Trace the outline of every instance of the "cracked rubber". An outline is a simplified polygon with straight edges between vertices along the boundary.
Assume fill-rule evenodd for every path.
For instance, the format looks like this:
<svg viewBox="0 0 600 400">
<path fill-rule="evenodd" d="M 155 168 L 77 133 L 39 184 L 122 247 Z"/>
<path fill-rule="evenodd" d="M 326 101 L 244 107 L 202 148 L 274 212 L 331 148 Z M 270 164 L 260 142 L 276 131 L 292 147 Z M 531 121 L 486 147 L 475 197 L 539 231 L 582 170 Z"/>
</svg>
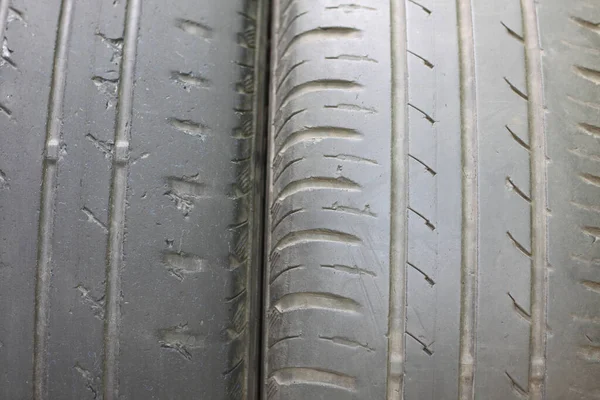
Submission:
<svg viewBox="0 0 600 400">
<path fill-rule="evenodd" d="M 264 290 L 263 395 L 268 400 L 332 399 L 479 399 L 582 400 L 600 397 L 600 299 L 599 248 L 600 132 L 599 105 L 600 7 L 590 1 L 396 0 L 387 1 L 279 0 L 273 1 Z"/>
<path fill-rule="evenodd" d="M 261 174 L 260 114 L 264 37 L 260 28 L 264 11 L 255 0 L 192 1 L 186 0 L 1 0 L 0 5 L 0 31 L 4 32 L 0 77 L 0 399 L 243 399 L 256 398 L 257 321 L 258 289 L 257 239 L 260 222 Z"/>
</svg>

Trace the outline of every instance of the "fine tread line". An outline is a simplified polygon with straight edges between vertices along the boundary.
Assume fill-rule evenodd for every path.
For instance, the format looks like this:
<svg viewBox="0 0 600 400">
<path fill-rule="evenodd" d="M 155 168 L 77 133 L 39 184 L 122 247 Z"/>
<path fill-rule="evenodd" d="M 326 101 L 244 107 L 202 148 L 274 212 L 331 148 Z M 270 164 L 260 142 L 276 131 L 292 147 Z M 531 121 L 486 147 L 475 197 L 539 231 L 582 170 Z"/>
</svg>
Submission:
<svg viewBox="0 0 600 400">
<path fill-rule="evenodd" d="M 386 394 L 387 400 L 401 400 L 404 396 L 406 309 L 407 290 L 406 286 L 407 266 L 408 168 L 408 98 L 406 8 L 404 0 L 390 0 L 391 47 L 392 77 L 391 85 L 392 105 L 391 198 L 390 239 L 390 286 L 388 324 L 387 387 Z"/>
<path fill-rule="evenodd" d="M 459 361 L 459 392 L 458 396 L 460 400 L 474 400 L 474 375 L 476 364 L 476 325 L 478 278 L 478 233 L 479 217 L 478 190 L 478 139 L 475 66 L 473 12 L 471 0 L 457 0 L 458 37 L 459 45 L 459 75 L 460 79 L 461 119 L 462 198 L 461 255 L 462 260 L 461 271 Z"/>
<path fill-rule="evenodd" d="M 58 163 L 60 155 L 61 128 L 66 80 L 68 50 L 74 5 L 74 0 L 62 0 L 54 56 L 52 77 L 48 108 L 48 113 L 46 129 L 45 158 L 43 162 L 42 185 L 39 220 L 37 266 L 35 301 L 33 362 L 33 399 L 38 400 L 46 399 L 48 395 L 48 326 L 50 302 L 50 284 L 52 264 L 52 247 L 57 186 Z M 8 10 L 9 1 L 3 1 L 0 7 L 0 15 L 5 17 Z M 3 33 L 7 18 L 2 18 L 1 27 Z"/>
<path fill-rule="evenodd" d="M 536 6 L 534 0 L 521 0 L 525 49 L 526 79 L 528 98 L 528 124 L 530 149 L 531 221 L 531 291 L 530 295 L 531 313 L 528 393 L 530 400 L 543 400 L 544 396 L 546 369 L 547 313 L 547 259 L 548 255 L 547 232 L 547 196 L 546 151 L 543 100 L 543 90 L 541 55 Z"/>
<path fill-rule="evenodd" d="M 112 188 L 110 196 L 106 276 L 106 303 L 104 335 L 103 396 L 104 400 L 118 400 L 118 367 L 120 316 L 121 281 L 120 272 L 122 266 L 125 224 L 125 216 L 128 174 L 129 141 L 132 117 L 134 80 L 139 24 L 141 13 L 141 0 L 129 0 L 127 4 L 124 32 L 123 54 L 120 73 L 115 134 L 115 146 L 113 159 Z"/>
</svg>

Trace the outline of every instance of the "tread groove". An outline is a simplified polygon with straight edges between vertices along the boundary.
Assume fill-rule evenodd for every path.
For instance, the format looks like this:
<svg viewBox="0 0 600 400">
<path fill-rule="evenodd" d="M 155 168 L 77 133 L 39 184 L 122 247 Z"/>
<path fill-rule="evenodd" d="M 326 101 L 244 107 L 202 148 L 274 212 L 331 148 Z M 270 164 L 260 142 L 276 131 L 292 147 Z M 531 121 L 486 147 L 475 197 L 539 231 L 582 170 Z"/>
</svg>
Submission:
<svg viewBox="0 0 600 400">
<path fill-rule="evenodd" d="M 301 292 L 297 292 L 284 295 L 273 303 L 273 308 L 280 313 L 284 313 L 301 310 L 317 309 L 342 313 L 356 313 L 360 312 L 361 306 L 358 302 L 350 298 L 329 293 Z"/>
<path fill-rule="evenodd" d="M 507 125 L 505 125 L 506 130 L 510 133 L 511 137 L 521 146 L 528 151 L 530 151 L 530 146 L 522 139 Z"/>
<path fill-rule="evenodd" d="M 290 367 L 286 368 L 282 368 L 272 372 L 270 378 L 274 380 L 280 386 L 284 385 L 307 384 L 311 385 L 326 386 L 337 388 L 352 392 L 356 391 L 356 378 L 336 372 L 304 367 Z"/>
<path fill-rule="evenodd" d="M 337 90 L 345 92 L 353 92 L 361 89 L 362 85 L 354 81 L 338 79 L 321 79 L 301 83 L 291 88 L 283 97 L 281 101 L 280 108 L 284 107 L 291 101 L 306 94 L 323 91 L 333 90 Z"/>
<path fill-rule="evenodd" d="M 141 12 L 141 0 L 128 0 L 127 5 L 124 30 L 123 53 L 121 62 L 117 104 L 117 112 L 114 137 L 114 150 L 108 226 L 109 230 L 107 252 L 106 277 L 106 303 L 104 333 L 103 396 L 104 400 L 115 400 L 119 398 L 118 389 L 118 369 L 121 283 L 120 271 L 122 266 L 125 225 L 125 217 L 128 174 L 129 141 L 133 106 L 133 92 L 135 80 L 135 65 L 137 53 L 137 43 Z M 188 27 L 191 33 L 198 35 L 200 31 L 199 25 L 191 22 L 187 25 L 180 21 L 182 29 Z"/>
<path fill-rule="evenodd" d="M 9 9 L 11 9 L 10 4 L 11 6 L 11 0 L 3 0 L 1 1 L 0 2 L 0 32 L 2 32 L 2 40 L 6 39 L 5 38 L 5 36 L 6 26 L 8 21 Z"/>
<path fill-rule="evenodd" d="M 273 253 L 283 250 L 290 247 L 305 243 L 316 242 L 324 242 L 337 243 L 345 245 L 357 246 L 361 244 L 362 240 L 356 236 L 348 233 L 326 229 L 309 229 L 311 230 L 295 231 L 291 232 L 278 241 L 273 248 Z"/>
<path fill-rule="evenodd" d="M 572 16 L 570 19 L 576 24 L 597 34 L 600 34 L 600 23 L 595 23 L 587 20 L 583 18 Z"/>
<path fill-rule="evenodd" d="M 404 384 L 406 349 L 406 326 L 407 288 L 406 284 L 407 270 L 407 253 L 408 185 L 408 58 L 406 22 L 406 5 L 404 0 L 390 0 L 390 32 L 391 71 L 392 75 L 391 84 L 392 111 L 391 124 L 391 156 L 390 251 L 389 258 L 390 278 L 389 287 L 388 342 L 386 396 L 387 400 L 400 400 L 404 398 Z"/>
<path fill-rule="evenodd" d="M 462 260 L 461 275 L 459 352 L 459 392 L 458 396 L 460 400 L 474 400 L 474 380 L 476 365 L 476 325 L 478 289 L 478 262 L 479 256 L 478 245 L 479 239 L 478 158 L 478 140 L 475 57 L 474 41 L 473 12 L 471 0 L 457 0 L 457 5 L 461 115 L 461 140 L 462 180 L 461 184 L 462 198 L 461 255 Z"/>
<path fill-rule="evenodd" d="M 576 65 L 574 68 L 575 73 L 584 79 L 588 80 L 596 85 L 600 85 L 600 71 L 597 70 Z"/>
<path fill-rule="evenodd" d="M 359 29 L 351 27 L 337 26 L 330 26 L 326 27 L 320 27 L 310 30 L 301 32 L 295 35 L 286 45 L 279 57 L 281 58 L 285 57 L 292 47 L 302 41 L 314 37 L 323 39 L 328 38 L 340 39 L 341 38 L 352 38 L 359 37 L 362 31 Z"/>
<path fill-rule="evenodd" d="M 357 183 L 349 179 L 342 177 L 337 178 L 321 177 L 312 177 L 310 178 L 302 179 L 290 182 L 279 192 L 273 204 L 281 202 L 288 197 L 305 191 L 320 190 L 361 191 L 361 186 Z"/>
<path fill-rule="evenodd" d="M 66 83 L 68 51 L 74 5 L 74 0 L 62 0 L 54 56 L 46 130 L 45 158 L 43 162 L 43 172 L 39 222 L 36 287 L 35 292 L 35 309 L 33 363 L 33 399 L 38 400 L 47 399 L 48 361 L 48 329 L 50 285 L 52 271 L 52 247 L 57 186 L 58 162 L 60 157 L 61 137 L 61 128 L 65 87 Z M 4 34 L 9 1 L 5 0 L 0 4 L 0 17 L 4 17 L 0 26 Z"/>
<path fill-rule="evenodd" d="M 309 127 L 299 131 L 295 131 L 288 135 L 280 146 L 275 155 L 274 163 L 277 165 L 278 161 L 289 148 L 299 143 L 306 142 L 314 142 L 327 139 L 361 140 L 362 136 L 357 130 L 337 127 L 318 126 L 316 127 Z"/>
<path fill-rule="evenodd" d="M 531 288 L 530 301 L 531 315 L 528 393 L 530 400 L 543 400 L 545 396 L 546 361 L 547 321 L 547 269 L 548 263 L 547 226 L 547 203 L 546 151 L 544 119 L 543 89 L 541 55 L 536 6 L 535 0 L 521 0 L 525 49 L 526 76 L 528 97 L 528 118 L 529 141 L 531 152 L 530 162 L 531 208 Z"/>
<path fill-rule="evenodd" d="M 274 136 L 275 140 L 279 135 L 280 133 L 287 124 L 293 117 L 306 111 L 308 110 L 304 107 L 303 109 L 297 110 L 293 112 L 288 116 L 284 119 L 279 128 L 278 127 Z"/>
</svg>

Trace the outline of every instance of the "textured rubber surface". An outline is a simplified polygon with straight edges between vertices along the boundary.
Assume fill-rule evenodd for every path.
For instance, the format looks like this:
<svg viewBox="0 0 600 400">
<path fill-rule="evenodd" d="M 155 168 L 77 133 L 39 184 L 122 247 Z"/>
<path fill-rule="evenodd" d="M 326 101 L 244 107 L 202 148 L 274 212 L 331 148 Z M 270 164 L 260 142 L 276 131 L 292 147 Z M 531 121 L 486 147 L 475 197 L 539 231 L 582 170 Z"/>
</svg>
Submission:
<svg viewBox="0 0 600 400">
<path fill-rule="evenodd" d="M 4 35 L 0 77 L 0 399 L 255 399 L 257 338 L 256 316 L 258 304 L 256 249 L 260 222 L 260 180 L 254 175 L 262 161 L 257 108 L 264 65 L 253 66 L 260 58 L 258 25 L 263 19 L 256 0 L 199 1 L 123 0 L 1 0 L 0 5 L 0 30 Z"/>
<path fill-rule="evenodd" d="M 600 397 L 600 276 L 599 272 L 600 104 L 600 8 L 595 1 L 400 0 L 275 0 L 272 19 L 271 94 L 265 292 L 264 363 L 264 399 L 523 399 L 591 399 Z"/>
</svg>

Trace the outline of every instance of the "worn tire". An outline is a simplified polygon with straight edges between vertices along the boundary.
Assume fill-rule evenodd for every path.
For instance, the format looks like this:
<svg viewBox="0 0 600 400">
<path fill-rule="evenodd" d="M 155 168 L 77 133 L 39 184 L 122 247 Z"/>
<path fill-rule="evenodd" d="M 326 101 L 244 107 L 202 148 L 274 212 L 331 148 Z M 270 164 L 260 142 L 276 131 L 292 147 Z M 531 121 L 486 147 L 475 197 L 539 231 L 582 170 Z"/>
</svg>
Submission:
<svg viewBox="0 0 600 400">
<path fill-rule="evenodd" d="M 256 0 L 199 1 L 181 0 L 1 0 L 0 5 L 0 30 L 4 36 L 0 77 L 0 399 L 255 399 L 258 339 L 256 318 L 259 296 L 257 288 L 257 245 L 261 207 L 260 172 L 262 168 L 260 134 L 260 107 L 262 100 L 263 11 Z"/>
<path fill-rule="evenodd" d="M 383 1 L 277 0 L 273 1 L 266 242 L 264 351 L 264 399 L 499 399 L 590 399 L 599 397 L 600 355 L 600 202 L 600 88 L 600 7 L 592 1 L 400 0 Z"/>
</svg>

